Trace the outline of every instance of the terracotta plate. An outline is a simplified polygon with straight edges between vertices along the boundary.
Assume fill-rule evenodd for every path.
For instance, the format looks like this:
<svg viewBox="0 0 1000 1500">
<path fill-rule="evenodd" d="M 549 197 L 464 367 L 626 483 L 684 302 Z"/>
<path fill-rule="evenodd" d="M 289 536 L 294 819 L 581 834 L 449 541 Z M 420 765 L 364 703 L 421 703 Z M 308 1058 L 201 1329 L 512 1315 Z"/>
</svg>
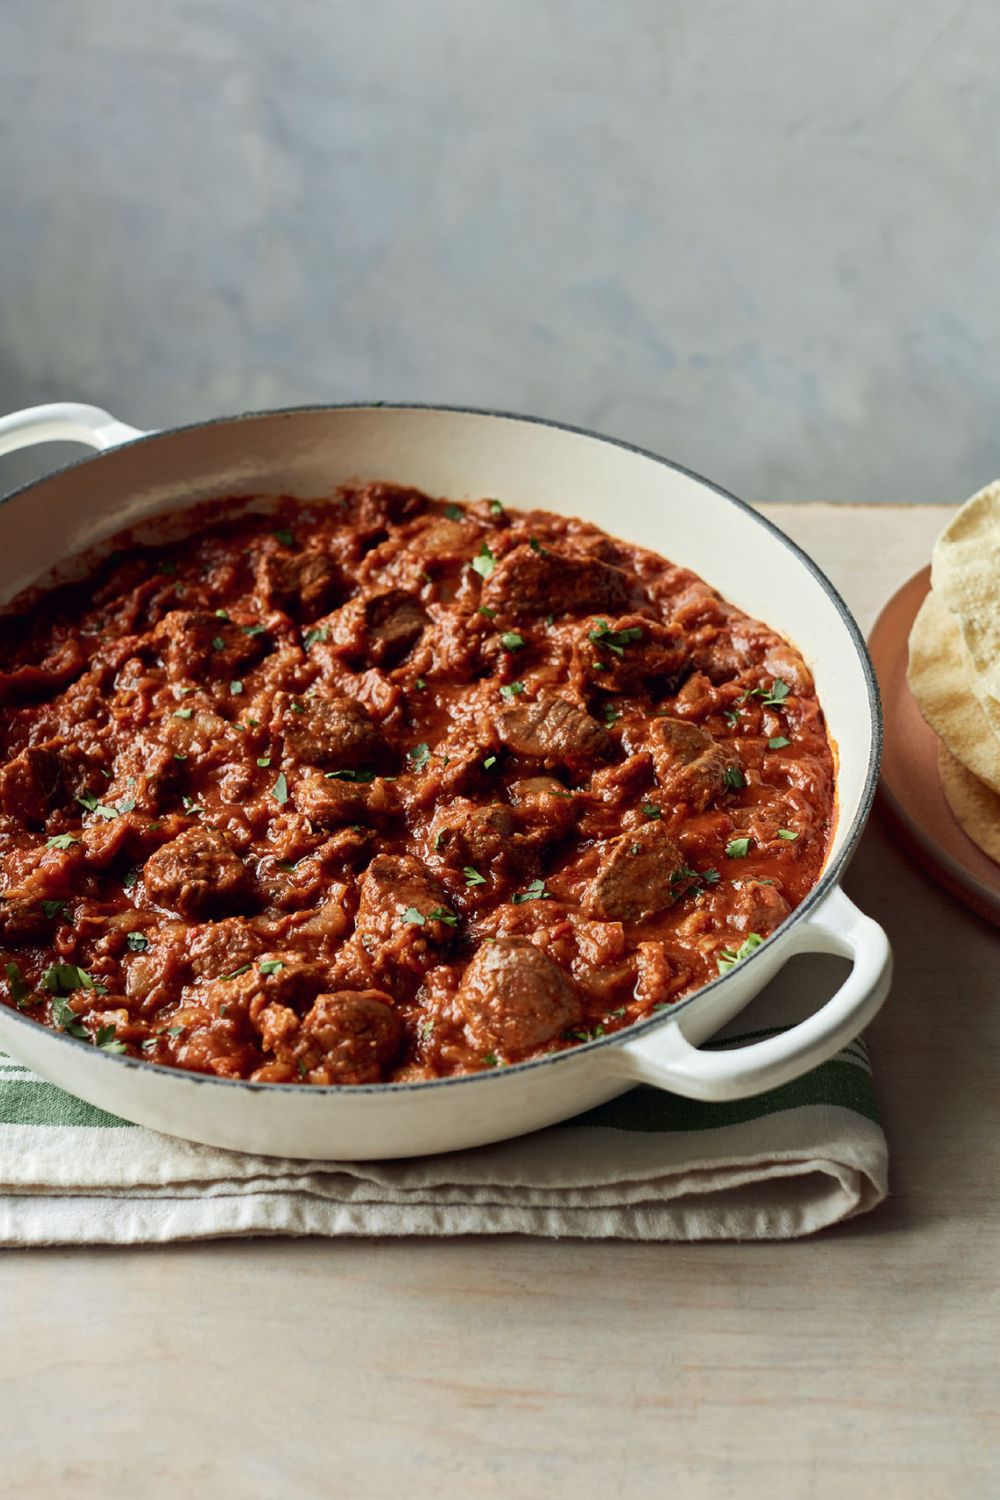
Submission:
<svg viewBox="0 0 1000 1500">
<path fill-rule="evenodd" d="M 983 853 L 966 835 L 952 816 L 941 787 L 937 769 L 938 738 L 923 720 L 906 682 L 908 636 L 917 612 L 930 587 L 930 568 L 924 568 L 888 601 L 871 632 L 869 644 L 882 695 L 885 719 L 885 738 L 879 801 L 911 855 L 953 894 L 1000 927 L 1000 866 Z"/>
</svg>

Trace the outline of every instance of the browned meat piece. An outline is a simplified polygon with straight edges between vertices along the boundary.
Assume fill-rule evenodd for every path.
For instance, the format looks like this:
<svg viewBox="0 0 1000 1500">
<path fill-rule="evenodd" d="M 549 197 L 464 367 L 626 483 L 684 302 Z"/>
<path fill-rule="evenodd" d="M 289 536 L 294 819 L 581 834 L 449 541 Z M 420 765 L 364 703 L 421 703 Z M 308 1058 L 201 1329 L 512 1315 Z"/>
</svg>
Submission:
<svg viewBox="0 0 1000 1500">
<path fill-rule="evenodd" d="M 291 796 L 296 810 L 316 824 L 329 828 L 383 820 L 394 809 L 395 799 L 391 794 L 391 783 L 378 779 L 369 783 L 354 782 L 333 777 L 316 770 L 309 770 L 295 778 L 291 786 Z"/>
<path fill-rule="evenodd" d="M 221 833 L 198 825 L 189 829 L 156 851 L 146 862 L 143 870 L 146 892 L 161 906 L 189 920 L 195 920 L 234 912 L 251 904 L 253 893 L 248 873 Z"/>
<path fill-rule="evenodd" d="M 33 889 L 21 890 L 11 889 L 0 898 L 0 940 L 12 943 L 25 942 L 44 937 L 51 931 L 54 919 L 47 916 L 41 904 L 40 894 Z"/>
<path fill-rule="evenodd" d="M 60 761 L 56 754 L 44 747 L 33 748 L 28 747 L 0 768 L 0 805 L 5 813 L 30 827 L 41 827 L 60 787 Z"/>
<path fill-rule="evenodd" d="M 178 795 L 181 763 L 177 760 L 173 747 L 165 745 L 140 734 L 127 742 L 115 759 L 115 780 L 109 791 L 110 801 L 120 797 L 131 799 L 142 811 L 155 814 Z M 184 725 L 192 721 L 176 721 Z"/>
<path fill-rule="evenodd" d="M 284 733 L 284 754 L 290 761 L 332 770 L 387 770 L 393 759 L 391 751 L 361 703 L 350 697 L 325 698 L 313 696 L 290 701 L 283 711 L 281 722 Z"/>
<path fill-rule="evenodd" d="M 700 812 L 725 788 L 727 774 L 735 776 L 740 769 L 739 756 L 734 746 L 717 743 L 711 734 L 699 725 L 686 721 L 664 717 L 653 720 L 649 735 L 649 747 L 653 756 L 657 781 L 666 799 L 673 804 L 685 804 Z"/>
<path fill-rule="evenodd" d="M 788 902 L 774 884 L 753 880 L 739 882 L 735 885 L 730 914 L 726 923 L 739 933 L 755 932 L 762 936 L 767 936 L 776 929 L 789 913 L 790 909 Z"/>
<path fill-rule="evenodd" d="M 512 802 L 521 810 L 523 823 L 526 828 L 544 830 L 549 841 L 562 836 L 575 825 L 579 815 L 577 798 L 563 786 L 559 780 L 549 775 L 523 778 L 511 784 L 509 790 Z"/>
<path fill-rule="evenodd" d="M 352 497 L 356 506 L 359 521 L 366 526 L 383 526 L 388 523 L 397 523 L 418 515 L 428 507 L 427 497 L 418 490 L 375 481 L 354 492 Z"/>
<path fill-rule="evenodd" d="M 394 589 L 366 600 L 364 608 L 365 625 L 368 638 L 368 656 L 378 665 L 395 666 L 410 650 L 420 636 L 429 618 L 419 599 L 403 590 Z"/>
<path fill-rule="evenodd" d="M 387 995 L 377 990 L 363 991 L 341 991 L 320 995 L 302 1022 L 293 1051 L 297 1073 L 313 1084 L 342 1085 L 379 1082 L 399 1052 L 403 1038 L 403 1026 Z"/>
<path fill-rule="evenodd" d="M 482 605 L 513 617 L 583 612 L 593 610 L 623 610 L 642 592 L 626 572 L 594 558 L 583 558 L 550 549 L 537 551 L 529 545 L 519 545 L 501 559 L 482 587 Z"/>
<path fill-rule="evenodd" d="M 328 557 L 313 548 L 294 553 L 275 543 L 262 552 L 256 568 L 255 590 L 265 605 L 279 609 L 298 620 L 312 620 L 332 606 L 345 588 L 338 566 Z"/>
<path fill-rule="evenodd" d="M 253 962 L 265 946 L 244 917 L 235 916 L 191 927 L 185 932 L 185 945 L 191 974 L 198 979 L 213 980 Z"/>
<path fill-rule="evenodd" d="M 639 921 L 669 907 L 676 893 L 671 884 L 671 877 L 683 867 L 682 854 L 661 821 L 653 821 L 633 832 L 627 832 L 610 841 L 602 854 L 598 869 L 583 894 L 582 907 L 588 915 L 611 921 Z"/>
<path fill-rule="evenodd" d="M 526 938 L 507 937 L 481 946 L 463 976 L 457 999 L 473 1043 L 485 1054 L 494 1053 L 506 1058 L 518 1058 L 546 1045 L 579 1020 L 582 1006 L 574 980 Z"/>
<path fill-rule="evenodd" d="M 356 927 L 363 939 L 378 943 L 397 943 L 401 936 L 414 939 L 430 938 L 437 942 L 445 939 L 454 923 L 445 893 L 430 871 L 420 860 L 411 856 L 378 855 L 370 864 L 361 881 Z"/>
<path fill-rule="evenodd" d="M 527 869 L 532 859 L 532 851 L 520 831 L 518 818 L 511 809 L 502 804 L 463 807 L 459 803 L 443 813 L 434 821 L 432 845 L 448 866 L 456 869 L 473 868 L 484 877 L 489 871 L 519 875 Z"/>
<path fill-rule="evenodd" d="M 610 620 L 592 617 L 581 626 L 577 637 L 576 652 L 593 684 L 609 692 L 654 691 L 654 683 L 678 677 L 687 662 L 686 640 L 682 631 L 675 625 L 665 626 L 639 615 L 631 614 Z"/>
<path fill-rule="evenodd" d="M 214 612 L 175 610 L 165 615 L 153 632 L 153 641 L 172 680 L 228 679 L 237 678 L 259 661 L 267 647 L 266 637 L 259 634 L 251 635 L 234 622 L 219 618 Z"/>
<path fill-rule="evenodd" d="M 613 748 L 612 741 L 602 726 L 588 713 L 567 700 L 552 694 L 541 693 L 534 701 L 499 710 L 495 717 L 495 729 L 501 743 L 519 755 L 538 759 L 550 766 L 564 765 L 571 768 L 588 765 L 609 755 Z"/>
</svg>

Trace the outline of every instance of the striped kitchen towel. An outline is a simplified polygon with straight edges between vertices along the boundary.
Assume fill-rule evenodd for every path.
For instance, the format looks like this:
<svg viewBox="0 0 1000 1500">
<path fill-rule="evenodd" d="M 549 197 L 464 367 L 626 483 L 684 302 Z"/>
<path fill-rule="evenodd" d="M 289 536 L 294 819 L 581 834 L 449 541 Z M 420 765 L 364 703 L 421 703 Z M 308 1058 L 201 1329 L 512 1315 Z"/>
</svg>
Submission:
<svg viewBox="0 0 1000 1500">
<path fill-rule="evenodd" d="M 0 1245 L 153 1244 L 231 1235 L 441 1235 L 501 1233 L 641 1240 L 785 1239 L 805 1235 L 875 1207 L 887 1192 L 887 1146 L 878 1115 L 866 1048 L 860 1039 L 808 1076 L 750 1101 L 710 1106 L 641 1087 L 562 1126 L 489 1147 L 430 1158 L 376 1163 L 326 1163 L 251 1156 L 200 1146 L 128 1124 L 69 1096 L 0 1054 Z M 783 1029 L 794 1019 L 786 985 L 756 1002 L 752 1029 L 743 1017 L 715 1045 L 734 1046 Z"/>
</svg>

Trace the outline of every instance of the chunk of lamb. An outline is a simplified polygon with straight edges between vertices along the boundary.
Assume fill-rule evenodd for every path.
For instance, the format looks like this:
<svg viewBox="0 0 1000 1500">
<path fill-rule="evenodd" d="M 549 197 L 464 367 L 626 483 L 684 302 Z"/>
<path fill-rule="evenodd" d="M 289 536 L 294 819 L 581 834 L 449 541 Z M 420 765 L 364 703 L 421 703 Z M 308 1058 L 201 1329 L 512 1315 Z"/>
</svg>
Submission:
<svg viewBox="0 0 1000 1500">
<path fill-rule="evenodd" d="M 393 759 L 392 752 L 361 703 L 350 697 L 342 696 L 328 699 L 315 696 L 291 700 L 281 715 L 285 755 L 292 761 L 329 770 L 371 770 L 388 769 Z"/>
<path fill-rule="evenodd" d="M 220 619 L 214 612 L 174 610 L 164 616 L 153 633 L 154 644 L 161 656 L 171 680 L 229 679 L 238 677 L 258 662 L 268 646 L 263 635 L 249 635 L 235 622 Z"/>
<path fill-rule="evenodd" d="M 494 728 L 500 743 L 517 754 L 538 760 L 549 767 L 562 765 L 572 769 L 589 766 L 596 760 L 607 758 L 612 753 L 613 743 L 603 727 L 587 712 L 564 698 L 541 692 L 535 701 L 502 709 L 495 715 Z"/>
<path fill-rule="evenodd" d="M 252 903 L 253 891 L 249 876 L 242 862 L 230 847 L 223 834 L 213 829 L 197 826 L 187 830 L 155 852 L 144 864 L 143 874 L 147 892 L 159 905 L 189 920 L 223 915 L 244 909 Z"/>
<path fill-rule="evenodd" d="M 255 578 L 255 591 L 265 606 L 275 607 L 297 620 L 312 620 L 329 608 L 342 594 L 344 586 L 340 570 L 330 558 L 315 549 L 292 553 L 276 544 L 265 549 L 258 560 Z"/>
<path fill-rule="evenodd" d="M 332 777 L 311 768 L 295 778 L 291 786 L 291 797 L 296 810 L 311 821 L 326 828 L 381 821 L 395 809 L 395 799 L 391 794 L 391 784 L 381 779 L 366 784 Z"/>
<path fill-rule="evenodd" d="M 410 856 L 378 855 L 372 860 L 361 881 L 356 927 L 367 948 L 429 937 L 437 943 L 448 937 L 451 925 L 432 913 L 451 915 L 443 889 L 427 867 L 417 858 Z M 414 914 L 424 919 L 404 921 L 405 916 Z"/>
<path fill-rule="evenodd" d="M 320 995 L 302 1021 L 291 1049 L 297 1075 L 319 1085 L 355 1085 L 379 1082 L 400 1051 L 404 1033 L 402 1023 L 388 996 L 379 990 L 357 991 L 344 990 Z M 280 1058 L 282 1049 L 275 1048 L 276 1056 Z"/>
<path fill-rule="evenodd" d="M 584 892 L 581 906 L 588 915 L 609 921 L 640 921 L 670 907 L 676 894 L 670 880 L 684 865 L 680 850 L 660 821 L 647 824 L 634 832 L 627 832 L 610 841 L 602 854 L 597 871 Z"/>
<path fill-rule="evenodd" d="M 507 1058 L 519 1058 L 547 1045 L 579 1020 L 583 1009 L 579 992 L 572 978 L 526 938 L 506 937 L 481 946 L 463 975 L 457 998 L 471 1041 L 485 1054 L 495 1053 Z"/>
<path fill-rule="evenodd" d="M 595 685 L 608 692 L 628 692 L 648 689 L 650 684 L 678 677 L 687 662 L 687 644 L 683 631 L 676 625 L 664 625 L 639 615 L 631 614 L 608 620 L 593 617 L 581 627 L 575 647 L 578 658 Z"/>
<path fill-rule="evenodd" d="M 767 936 L 776 929 L 790 912 L 790 905 L 774 884 L 753 880 L 739 882 L 734 888 L 729 916 L 727 920 L 730 927 L 741 933 L 755 932 L 762 936 Z"/>
<path fill-rule="evenodd" d="M 60 788 L 60 759 L 54 752 L 44 747 L 28 747 L 0 768 L 0 805 L 4 813 L 29 827 L 40 827 L 44 824 L 47 813 Z"/>
<path fill-rule="evenodd" d="M 678 719 L 660 718 L 653 721 L 649 736 L 649 747 L 653 756 L 657 782 L 667 799 L 676 805 L 684 804 L 698 811 L 704 811 L 708 804 L 725 788 L 727 775 L 741 770 L 739 756 L 734 746 L 718 743 L 707 730 L 696 724 Z"/>
<path fill-rule="evenodd" d="M 537 550 L 526 544 L 517 546 L 498 562 L 482 587 L 481 604 L 499 613 L 520 616 L 577 613 L 593 610 L 623 610 L 640 594 L 627 572 L 592 557 L 581 557 L 549 549 Z"/>
<path fill-rule="evenodd" d="M 457 868 L 472 867 L 481 874 L 491 872 L 519 875 L 524 872 L 531 860 L 531 847 L 526 847 L 515 813 L 507 806 L 498 803 L 484 806 L 453 805 L 439 815 L 433 823 L 433 847 L 450 867 Z"/>
</svg>

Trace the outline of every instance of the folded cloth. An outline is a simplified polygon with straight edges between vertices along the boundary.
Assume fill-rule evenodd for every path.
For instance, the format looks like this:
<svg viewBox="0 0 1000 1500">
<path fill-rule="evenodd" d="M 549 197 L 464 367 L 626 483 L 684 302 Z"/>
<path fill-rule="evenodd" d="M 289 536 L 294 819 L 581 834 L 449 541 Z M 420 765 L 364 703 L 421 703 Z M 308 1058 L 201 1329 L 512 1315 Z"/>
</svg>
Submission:
<svg viewBox="0 0 1000 1500">
<path fill-rule="evenodd" d="M 251 1235 L 442 1235 L 504 1233 L 640 1240 L 786 1239 L 810 1233 L 875 1207 L 887 1192 L 887 1146 L 878 1116 L 865 1044 L 860 1038 L 809 1075 L 754 1099 L 728 1104 L 704 1104 L 641 1087 L 558 1127 L 487 1147 L 426 1158 L 372 1163 L 333 1163 L 247 1155 L 194 1144 L 128 1124 L 71 1097 L 0 1054 L 0 1245 L 147 1244 Z M 755 1005 L 753 1032 L 741 1017 L 712 1045 L 735 1046 L 781 1031 L 790 1023 L 787 1001 L 777 995 Z"/>
</svg>

